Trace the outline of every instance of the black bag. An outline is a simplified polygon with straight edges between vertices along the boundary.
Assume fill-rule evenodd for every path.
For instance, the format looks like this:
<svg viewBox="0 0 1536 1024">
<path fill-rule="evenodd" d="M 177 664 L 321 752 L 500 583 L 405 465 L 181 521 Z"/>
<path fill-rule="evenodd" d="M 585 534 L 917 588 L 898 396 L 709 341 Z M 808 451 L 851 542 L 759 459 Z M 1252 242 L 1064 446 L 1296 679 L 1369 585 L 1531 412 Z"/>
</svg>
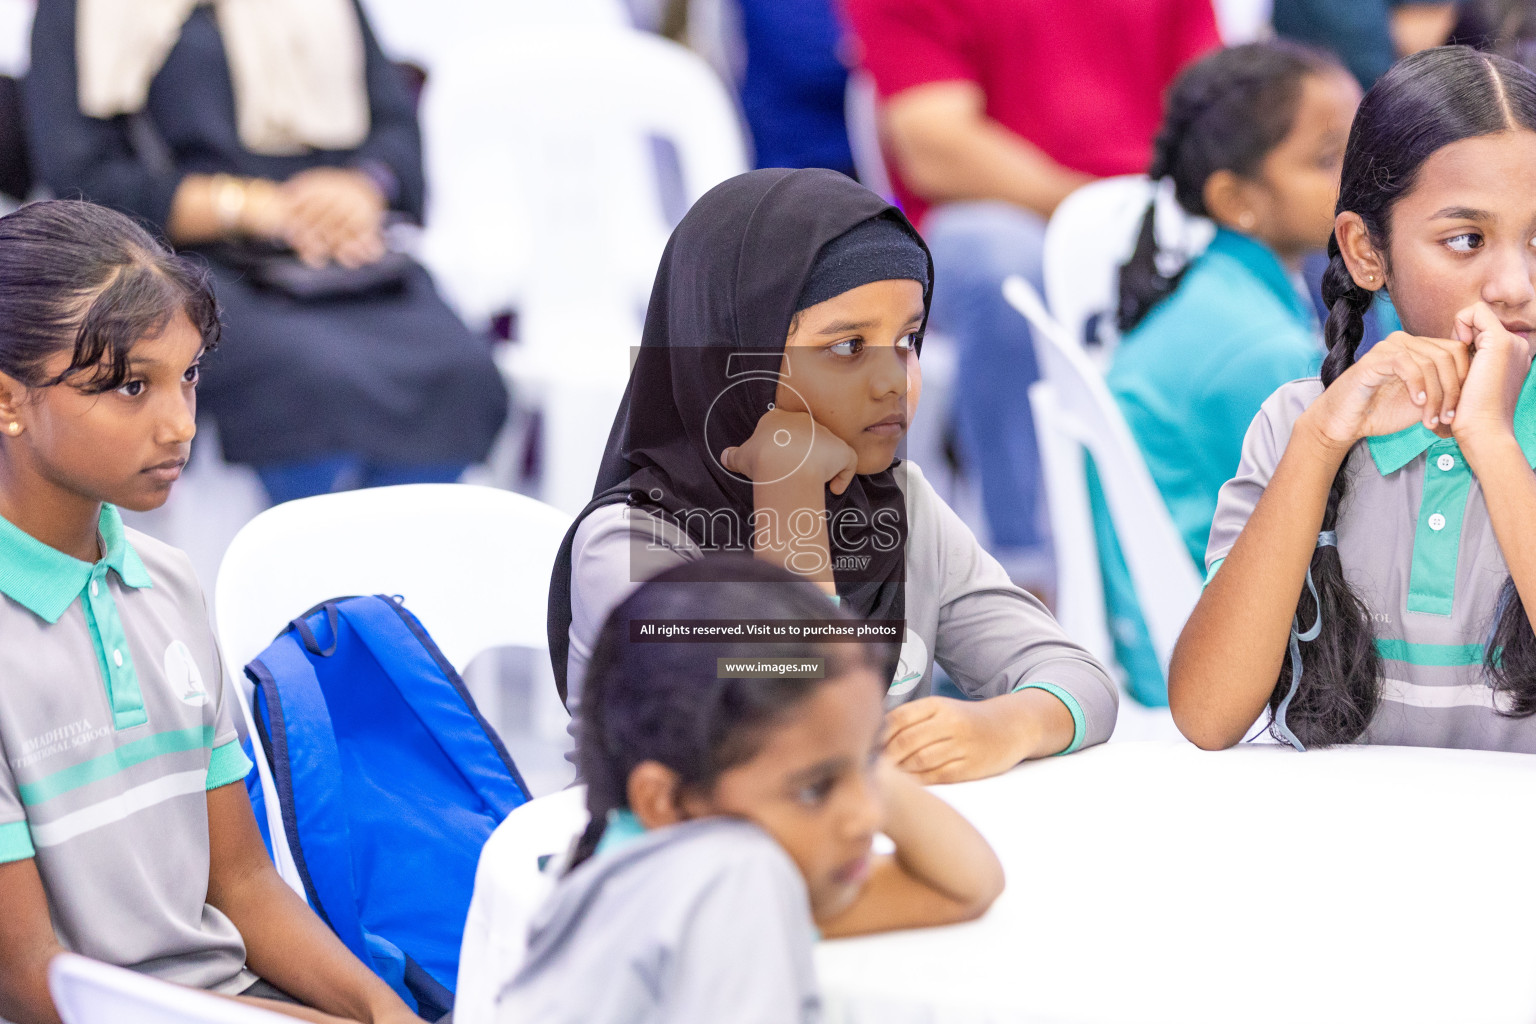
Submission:
<svg viewBox="0 0 1536 1024">
<path fill-rule="evenodd" d="M 400 290 L 416 265 L 414 260 L 404 253 L 389 251 L 377 262 L 354 268 L 332 265 L 316 268 L 304 262 L 289 248 L 280 244 L 255 241 L 211 243 L 200 248 L 209 258 L 241 273 L 254 285 L 303 301 L 320 301 Z"/>
</svg>

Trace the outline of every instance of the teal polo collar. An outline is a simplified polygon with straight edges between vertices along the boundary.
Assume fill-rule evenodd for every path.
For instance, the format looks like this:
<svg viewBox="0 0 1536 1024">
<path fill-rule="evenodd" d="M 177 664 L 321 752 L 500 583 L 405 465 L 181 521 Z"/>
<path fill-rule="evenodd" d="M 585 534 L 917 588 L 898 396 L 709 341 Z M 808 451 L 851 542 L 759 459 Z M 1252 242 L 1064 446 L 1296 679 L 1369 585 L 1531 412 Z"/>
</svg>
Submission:
<svg viewBox="0 0 1536 1024">
<path fill-rule="evenodd" d="M 630 809 L 624 808 L 611 810 L 608 814 L 606 827 L 594 851 L 594 855 L 599 855 L 628 846 L 645 835 L 646 829 Z"/>
<path fill-rule="evenodd" d="M 1249 237 L 1220 226 L 1207 249 L 1207 254 L 1220 254 L 1234 260 L 1267 288 L 1296 319 L 1298 323 L 1310 330 L 1315 327 L 1314 312 L 1309 302 L 1298 290 L 1292 278 L 1274 252 L 1262 243 Z"/>
<path fill-rule="evenodd" d="M 49 623 L 54 625 L 87 586 L 98 568 L 109 568 L 115 571 L 123 584 L 136 589 L 152 586 L 151 578 L 139 555 L 127 542 L 120 514 L 113 505 L 103 504 L 99 521 L 100 536 L 105 556 L 95 564 L 81 561 L 35 539 L 0 516 L 0 591 Z"/>
<path fill-rule="evenodd" d="M 1372 458 L 1382 476 L 1396 472 L 1421 455 L 1437 442 L 1448 440 L 1440 437 L 1420 422 L 1390 435 L 1372 436 L 1366 440 Z M 1517 402 L 1513 420 L 1514 435 L 1529 465 L 1536 469 L 1536 372 L 1530 372 L 1527 377 Z"/>
</svg>

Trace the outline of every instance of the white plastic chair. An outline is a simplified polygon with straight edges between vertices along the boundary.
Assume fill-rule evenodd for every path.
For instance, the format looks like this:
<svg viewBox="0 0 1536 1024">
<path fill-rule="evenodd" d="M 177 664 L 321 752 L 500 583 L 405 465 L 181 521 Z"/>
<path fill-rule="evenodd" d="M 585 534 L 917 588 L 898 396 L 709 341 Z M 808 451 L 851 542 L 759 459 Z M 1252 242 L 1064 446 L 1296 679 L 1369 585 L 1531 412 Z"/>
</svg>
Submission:
<svg viewBox="0 0 1536 1024">
<path fill-rule="evenodd" d="M 701 56 L 716 72 L 724 82 L 730 83 L 733 94 L 738 91 L 745 74 L 747 57 L 741 22 L 740 0 L 689 0 L 686 12 L 685 41 L 689 49 Z"/>
<path fill-rule="evenodd" d="M 894 191 L 879 128 L 879 108 L 877 92 L 873 77 L 864 69 L 852 69 L 849 73 L 845 94 L 844 111 L 851 151 L 857 175 L 861 183 L 888 201 L 893 201 Z"/>
<path fill-rule="evenodd" d="M 1074 191 L 1058 206 L 1046 227 L 1043 256 L 1045 296 L 1051 313 L 1080 347 L 1089 341 L 1089 321 L 1099 316 L 1093 340 L 1102 346 L 1093 351 L 1094 361 L 1105 365 L 1117 336 L 1113 318 L 1118 306 L 1119 268 L 1133 253 L 1143 216 L 1158 190 L 1144 175 L 1130 175 L 1097 180 Z M 1208 220 L 1191 216 L 1166 196 L 1159 199 L 1156 231 L 1160 247 L 1168 251 L 1181 251 L 1192 257 L 1204 251 L 1215 230 Z"/>
<path fill-rule="evenodd" d="M 1271 34 L 1270 24 L 1274 0 L 1214 0 L 1214 10 L 1221 38 L 1225 45 L 1232 46 L 1259 40 Z"/>
<path fill-rule="evenodd" d="M 704 61 L 675 43 L 632 30 L 582 30 L 545 26 L 465 50 L 435 71 L 426 89 L 422 114 L 432 198 L 421 254 L 449 299 L 472 325 L 504 309 L 517 309 L 519 343 L 508 347 L 503 365 L 523 406 L 544 411 L 544 500 L 573 513 L 586 503 L 641 328 L 659 258 L 675 219 L 710 187 L 748 168 L 741 127 L 726 88 Z M 664 172 L 674 155 L 676 175 Z"/>
<path fill-rule="evenodd" d="M 225 999 L 200 991 L 172 984 L 125 969 L 67 953 L 57 956 L 49 965 L 48 977 L 51 996 L 64 1024 L 291 1024 L 292 1019 L 257 1007 Z"/>
<path fill-rule="evenodd" d="M 1063 327 L 1050 315 L 1033 286 L 1014 275 L 1003 284 L 1004 298 L 1029 321 L 1041 372 L 1041 402 L 1033 406 L 1060 573 L 1058 588 L 1060 620 L 1067 632 L 1098 654 L 1108 647 L 1098 554 L 1083 469 L 1082 448 L 1093 456 L 1109 510 L 1159 663 L 1166 671 L 1176 639 L 1201 593 L 1201 581 L 1124 418 L 1098 371 Z"/>
<path fill-rule="evenodd" d="M 251 734 L 255 733 L 242 669 L 292 620 L 323 600 L 340 596 L 382 593 L 401 595 L 452 665 L 461 672 L 480 652 L 505 646 L 545 649 L 548 581 L 570 517 L 533 499 L 494 488 L 449 484 L 420 484 L 342 492 L 288 502 L 258 515 L 234 537 L 220 567 L 215 592 L 216 626 L 226 663 Z M 254 744 L 278 870 L 297 892 L 304 891 L 285 842 L 276 790 L 259 744 Z M 498 720 L 489 706 L 487 718 Z"/>
<path fill-rule="evenodd" d="M 431 0 L 363 0 L 363 7 L 384 51 L 393 59 L 412 61 L 432 74 L 445 63 L 454 60 L 459 50 L 477 40 L 492 39 L 502 41 L 515 37 L 524 27 L 557 24 L 607 29 L 630 27 L 631 18 L 622 0 Z"/>
<path fill-rule="evenodd" d="M 482 850 L 461 949 L 454 1012 L 455 1024 L 490 1024 L 495 1020 L 494 1007 L 499 990 L 516 975 L 525 957 L 528 926 L 532 916 L 551 891 L 557 878 L 552 871 L 546 871 L 541 862 L 550 857 L 558 864 L 588 821 L 585 786 L 575 786 L 530 802 L 514 810 L 494 832 Z"/>
<path fill-rule="evenodd" d="M 29 67 L 31 26 L 36 8 L 33 0 L 0 0 L 0 74 L 23 77 Z"/>
</svg>

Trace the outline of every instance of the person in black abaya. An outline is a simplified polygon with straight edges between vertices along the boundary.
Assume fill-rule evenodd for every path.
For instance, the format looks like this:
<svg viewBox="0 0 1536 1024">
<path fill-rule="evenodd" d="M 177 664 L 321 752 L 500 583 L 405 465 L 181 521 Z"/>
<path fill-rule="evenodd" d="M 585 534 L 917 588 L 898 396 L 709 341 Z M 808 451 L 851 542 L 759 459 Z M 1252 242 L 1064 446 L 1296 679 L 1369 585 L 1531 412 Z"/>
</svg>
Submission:
<svg viewBox="0 0 1536 1024">
<path fill-rule="evenodd" d="M 25 98 L 31 146 L 38 177 L 55 195 L 95 201 L 133 215 L 183 249 L 201 250 L 209 260 L 225 321 L 224 344 L 205 361 L 200 411 L 212 414 L 226 459 L 255 466 L 274 502 L 348 486 L 455 480 L 468 464 L 483 461 L 507 412 L 507 394 L 489 352 L 443 302 L 424 268 L 386 253 L 382 228 L 389 213 L 419 220 L 425 203 L 420 134 L 406 81 L 381 51 L 354 0 L 38 0 Z M 258 265 L 270 255 L 301 280 L 346 278 L 352 285 L 305 298 L 279 285 L 261 286 Z"/>
<path fill-rule="evenodd" d="M 887 752 L 929 783 L 992 775 L 1030 757 L 1068 751 L 1107 739 L 1116 715 L 1117 694 L 1102 666 L 1065 636 L 1041 604 L 1013 584 L 911 463 L 895 456 L 921 389 L 917 357 L 934 283 L 927 248 L 899 211 L 847 177 L 830 171 L 769 169 L 731 178 L 702 197 L 675 230 L 661 261 L 629 386 L 611 432 L 592 500 L 568 533 L 551 582 L 549 633 L 554 670 L 574 710 L 593 641 L 605 618 L 639 583 L 675 565 L 718 551 L 749 551 L 807 577 L 857 616 L 905 624 L 901 658 L 890 684 Z M 973 701 L 930 697 L 935 660 Z"/>
</svg>

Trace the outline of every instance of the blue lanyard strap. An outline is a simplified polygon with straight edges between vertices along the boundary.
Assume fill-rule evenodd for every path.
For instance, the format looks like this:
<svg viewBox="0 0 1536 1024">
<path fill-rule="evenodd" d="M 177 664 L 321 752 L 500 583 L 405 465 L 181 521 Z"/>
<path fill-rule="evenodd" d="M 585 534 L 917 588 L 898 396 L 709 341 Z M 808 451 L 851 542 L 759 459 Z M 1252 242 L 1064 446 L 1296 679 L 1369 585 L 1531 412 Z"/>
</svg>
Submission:
<svg viewBox="0 0 1536 1024">
<path fill-rule="evenodd" d="M 1298 751 L 1305 751 L 1305 747 L 1290 730 L 1286 723 L 1286 716 L 1289 706 L 1299 687 L 1303 672 L 1300 643 L 1314 641 L 1319 636 L 1321 625 L 1321 605 L 1311 572 L 1309 563 L 1304 584 L 1313 597 L 1316 612 L 1313 624 L 1306 631 L 1301 631 L 1299 618 L 1294 618 L 1289 640 L 1291 678 L 1288 690 L 1275 712 L 1274 725 L 1276 733 Z M 1336 531 L 1321 531 L 1317 537 L 1316 548 L 1337 546 Z"/>
</svg>

